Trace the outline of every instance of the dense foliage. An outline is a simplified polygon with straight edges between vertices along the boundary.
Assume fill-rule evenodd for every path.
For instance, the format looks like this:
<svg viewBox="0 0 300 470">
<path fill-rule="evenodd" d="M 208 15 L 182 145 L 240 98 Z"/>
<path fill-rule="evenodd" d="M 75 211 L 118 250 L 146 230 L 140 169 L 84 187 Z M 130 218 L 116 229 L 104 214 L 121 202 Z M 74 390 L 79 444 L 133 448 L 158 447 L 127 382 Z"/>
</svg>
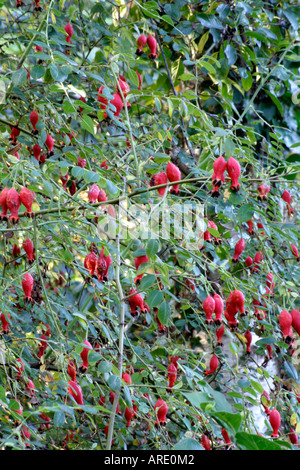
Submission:
<svg viewBox="0 0 300 470">
<path fill-rule="evenodd" d="M 300 331 L 298 225 L 300 118 L 298 95 L 300 58 L 299 41 L 300 8 L 296 1 L 214 1 L 175 0 L 170 2 L 111 0 L 95 1 L 0 0 L 0 131 L 0 205 L 0 308 L 1 312 L 0 417 L 1 449 L 214 449 L 295 449 L 300 431 L 298 338 Z M 134 229 L 145 212 L 143 230 L 147 229 L 151 214 L 163 207 L 162 221 L 170 216 L 170 233 L 134 237 Z M 178 231 L 177 218 L 188 203 L 193 213 L 203 209 L 204 229 Z M 263 417 L 263 429 L 256 420 L 258 410 Z M 189 243 L 190 234 L 196 233 L 196 244 Z"/>
</svg>

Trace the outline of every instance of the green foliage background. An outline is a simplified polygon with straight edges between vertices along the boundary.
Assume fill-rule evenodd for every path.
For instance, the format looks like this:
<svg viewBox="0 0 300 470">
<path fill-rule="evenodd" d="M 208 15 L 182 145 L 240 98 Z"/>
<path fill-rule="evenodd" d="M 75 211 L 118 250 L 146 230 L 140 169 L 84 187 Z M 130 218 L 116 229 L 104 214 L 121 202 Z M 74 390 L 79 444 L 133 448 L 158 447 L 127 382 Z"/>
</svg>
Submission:
<svg viewBox="0 0 300 470">
<path fill-rule="evenodd" d="M 299 5 L 292 1 L 203 2 L 180 0 L 170 2 L 142 1 L 40 1 L 41 11 L 34 11 L 35 2 L 27 0 L 18 9 L 14 0 L 0 1 L 0 71 L 7 95 L 0 106 L 0 170 L 1 188 L 14 186 L 18 191 L 24 186 L 35 192 L 35 219 L 26 218 L 22 206 L 19 225 L 0 223 L 0 309 L 9 319 L 9 332 L 0 338 L 6 361 L 0 365 L 0 448 L 62 449 L 68 433 L 75 433 L 66 446 L 70 449 L 109 449 L 104 429 L 113 414 L 108 392 L 120 392 L 120 414 L 114 415 L 113 449 L 201 449 L 202 435 L 208 435 L 212 449 L 226 449 L 220 429 L 226 428 L 235 449 L 294 449 L 287 435 L 292 427 L 299 432 L 297 348 L 292 356 L 279 330 L 278 317 L 281 310 L 299 309 L 299 265 L 290 250 L 290 244 L 299 245 L 298 209 L 300 152 L 298 88 L 299 82 Z M 171 238 L 142 244 L 139 240 L 99 240 L 94 208 L 85 195 L 93 183 L 104 189 L 112 206 L 117 210 L 120 195 L 124 196 L 128 207 L 140 203 L 148 209 L 161 200 L 156 190 L 147 190 L 152 175 L 164 170 L 169 160 L 181 168 L 182 182 L 179 195 L 166 194 L 170 205 L 185 201 L 204 204 L 205 217 L 215 222 L 222 245 L 204 242 L 204 249 L 190 250 L 171 233 Z M 226 327 L 227 349 L 216 345 L 215 326 L 206 326 L 202 303 L 210 293 L 219 292 L 225 301 L 234 288 L 244 292 L 248 316 L 240 318 L 237 333 Z M 227 181 L 219 199 L 210 196 L 213 161 L 221 154 L 238 159 L 242 169 L 240 192 L 231 192 Z M 106 119 L 97 99 L 99 86 L 105 86 L 111 100 L 119 73 L 129 84 L 128 102 L 117 120 L 112 107 Z M 281 415 L 280 438 L 275 440 L 266 415 L 264 436 L 259 435 L 253 407 L 261 407 L 262 380 L 267 380 L 271 408 L 277 408 Z M 83 263 L 92 242 L 113 259 L 107 283 L 90 280 Z M 80 367 L 84 339 L 92 343 L 87 372 L 76 375 L 83 392 L 84 406 L 79 406 L 69 397 L 67 368 L 70 357 Z M 151 309 L 147 315 L 131 318 L 127 297 L 136 275 L 145 272 L 138 289 Z M 136 56 L 136 39 L 143 33 L 157 35 L 159 57 L 151 62 L 147 47 L 141 57 Z M 36 261 L 30 266 L 22 248 L 19 265 L 13 263 L 12 247 L 29 237 L 35 244 Z M 32 156 L 31 149 L 36 141 L 43 147 L 48 133 L 55 138 L 54 154 L 41 164 Z M 34 276 L 34 303 L 24 304 L 21 280 L 26 271 Z M 156 428 L 154 406 L 159 396 L 168 404 L 167 426 Z M 179 356 L 177 381 L 172 394 L 168 392 L 167 368 L 171 356 Z M 259 270 L 251 274 L 244 260 L 261 250 L 264 257 Z M 10 126 L 19 126 L 19 160 L 11 153 Z M 38 358 L 40 339 L 45 324 L 50 325 L 51 332 L 44 358 Z M 231 263 L 235 242 L 243 235 L 247 245 L 238 264 Z M 245 354 L 244 332 L 248 329 L 259 337 L 250 356 Z M 271 187 L 267 203 L 257 201 L 257 185 L 266 181 Z M 254 315 L 253 298 L 265 302 L 266 319 L 260 322 Z M 281 197 L 286 188 L 293 197 L 294 216 L 288 216 Z M 204 375 L 213 352 L 219 357 L 220 367 L 212 377 Z M 277 367 L 269 372 L 265 364 L 266 344 L 271 344 Z M 249 237 L 247 220 L 260 218 L 264 228 Z M 28 115 L 35 109 L 39 113 L 38 134 L 34 137 Z M 123 410 L 135 403 L 138 411 L 127 428 Z M 264 297 L 267 273 L 274 274 L 274 295 Z M 136 272 L 133 258 L 146 252 L 150 261 Z M 132 384 L 125 385 L 119 375 L 132 365 Z M 25 365 L 23 380 L 16 380 L 16 364 L 20 357 Z M 74 28 L 71 45 L 67 43 L 64 27 L 69 21 Z M 34 399 L 26 392 L 26 379 L 33 380 L 36 390 Z M 42 425 L 41 412 L 51 418 L 49 429 Z M 32 433 L 28 442 L 21 434 L 24 425 Z M 186 286 L 186 279 L 195 280 L 195 293 Z M 154 308 L 165 328 L 159 332 Z M 78 157 L 86 159 L 86 168 L 77 167 Z M 16 413 L 18 402 L 23 406 L 22 418 Z M 60 178 L 69 175 L 65 191 Z M 70 195 L 71 182 L 76 182 L 76 193 Z M 140 91 L 136 71 L 143 77 Z M 105 396 L 105 406 L 99 404 L 100 396 Z M 125 313 L 125 329 L 119 318 Z M 84 105 L 79 99 L 79 95 L 87 97 Z"/>
</svg>

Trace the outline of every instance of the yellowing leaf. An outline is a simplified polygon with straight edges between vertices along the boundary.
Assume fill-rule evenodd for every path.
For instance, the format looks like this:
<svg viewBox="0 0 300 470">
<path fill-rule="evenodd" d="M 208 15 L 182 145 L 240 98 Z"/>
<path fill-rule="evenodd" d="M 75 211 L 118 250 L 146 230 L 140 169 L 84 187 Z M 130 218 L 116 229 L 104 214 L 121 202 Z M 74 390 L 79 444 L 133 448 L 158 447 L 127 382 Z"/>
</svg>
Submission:
<svg viewBox="0 0 300 470">
<path fill-rule="evenodd" d="M 53 24 L 56 24 L 56 18 L 52 10 L 51 13 L 51 17 Z"/>
</svg>

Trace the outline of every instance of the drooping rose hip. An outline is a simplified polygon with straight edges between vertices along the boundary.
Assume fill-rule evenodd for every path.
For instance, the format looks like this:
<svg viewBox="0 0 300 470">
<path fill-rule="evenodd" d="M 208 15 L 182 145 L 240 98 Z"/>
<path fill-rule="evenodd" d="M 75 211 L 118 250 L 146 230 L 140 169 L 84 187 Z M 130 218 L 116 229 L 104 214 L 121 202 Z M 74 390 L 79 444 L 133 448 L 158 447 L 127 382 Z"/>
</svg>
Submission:
<svg viewBox="0 0 300 470">
<path fill-rule="evenodd" d="M 291 244 L 290 247 L 291 245 L 291 250 L 293 255 L 296 257 L 297 261 L 299 261 L 300 260 L 299 251 L 298 253 L 298 248 L 294 245 Z"/>
<path fill-rule="evenodd" d="M 171 362 L 171 365 L 170 363 L 167 370 L 168 376 L 168 380 L 169 382 L 167 391 L 169 391 L 170 392 L 173 388 L 176 381 L 177 375 L 177 368 L 174 363 Z"/>
<path fill-rule="evenodd" d="M 20 192 L 19 194 L 21 203 L 25 206 L 26 209 L 25 216 L 29 217 L 33 217 L 34 215 L 34 213 L 32 211 L 32 206 L 34 201 L 35 193 L 25 187 L 23 187 Z"/>
<path fill-rule="evenodd" d="M 212 316 L 214 312 L 215 308 L 215 302 L 213 297 L 209 296 L 204 300 L 203 305 L 203 309 L 205 313 L 206 316 L 205 323 L 210 324 L 214 323 L 213 322 L 213 320 Z"/>
<path fill-rule="evenodd" d="M 213 170 L 214 170 L 212 178 L 212 182 L 214 186 L 218 187 L 222 185 L 222 184 L 225 180 L 225 173 L 224 175 L 226 168 L 226 162 L 223 156 L 219 156 L 215 161 L 213 165 Z"/>
<path fill-rule="evenodd" d="M 205 434 L 203 434 L 201 440 L 201 444 L 205 450 L 211 450 L 211 446 L 210 441 L 207 435 Z"/>
<path fill-rule="evenodd" d="M 7 196 L 9 189 L 6 187 L 1 191 L 0 196 L 0 204 L 2 208 L 2 212 L 0 216 L 0 220 L 3 221 L 7 221 L 8 219 L 7 213 L 8 211 L 7 200 Z"/>
<path fill-rule="evenodd" d="M 263 183 L 259 185 L 257 189 L 259 194 L 258 193 L 257 199 L 260 201 L 267 201 L 268 197 L 269 196 L 267 196 L 270 190 L 270 186 L 265 183 Z"/>
<path fill-rule="evenodd" d="M 141 56 L 143 54 L 143 50 L 147 43 L 147 37 L 143 34 L 139 36 L 137 40 L 137 45 L 138 47 L 136 51 L 136 55 Z"/>
<path fill-rule="evenodd" d="M 33 243 L 28 237 L 23 243 L 23 247 L 27 255 L 28 259 L 28 263 L 31 264 L 34 262 L 35 258 L 35 252 Z"/>
<path fill-rule="evenodd" d="M 33 110 L 30 115 L 30 121 L 32 125 L 33 129 L 33 134 L 37 134 L 38 132 L 38 130 L 36 128 L 36 124 L 38 123 L 39 119 L 39 117 L 36 111 L 34 110 Z"/>
<path fill-rule="evenodd" d="M 293 338 L 292 323 L 292 316 L 288 311 L 284 310 L 282 310 L 280 314 L 278 319 L 280 328 L 284 341 L 288 344 L 290 344 Z"/>
<path fill-rule="evenodd" d="M 215 334 L 216 332 L 217 341 L 217 345 L 219 346 L 223 346 L 222 338 L 225 330 L 223 323 L 219 328 L 216 329 Z"/>
<path fill-rule="evenodd" d="M 166 417 L 168 410 L 168 406 L 164 400 L 160 398 L 159 398 L 156 403 L 154 407 L 154 411 L 156 415 L 157 419 L 156 418 L 155 426 L 164 425 L 166 425 Z"/>
<path fill-rule="evenodd" d="M 240 256 L 244 250 L 245 248 L 245 241 L 242 237 L 236 244 L 235 247 L 234 258 L 233 256 L 232 260 L 234 263 L 238 262 Z"/>
<path fill-rule="evenodd" d="M 97 184 L 95 182 L 91 187 L 88 192 L 88 198 L 90 203 L 95 203 L 97 200 L 100 190 Z"/>
<path fill-rule="evenodd" d="M 286 190 L 283 191 L 282 197 L 283 201 L 285 201 L 287 206 L 288 214 L 292 214 L 294 213 L 294 209 L 291 206 L 292 198 L 290 192 Z"/>
<path fill-rule="evenodd" d="M 150 34 L 149 34 L 147 38 L 147 43 L 150 49 L 149 59 L 153 60 L 158 57 L 157 48 L 157 42 L 155 38 L 155 37 Z"/>
<path fill-rule="evenodd" d="M 293 308 L 291 312 L 292 320 L 292 326 L 299 336 L 300 336 L 300 311 L 298 311 L 294 309 Z"/>
<path fill-rule="evenodd" d="M 217 356 L 215 355 L 213 355 L 210 360 L 210 368 L 205 371 L 205 375 L 207 376 L 213 374 L 217 369 L 219 365 L 219 360 Z"/>
<path fill-rule="evenodd" d="M 214 321 L 216 325 L 221 325 L 222 321 L 222 317 L 224 308 L 224 303 L 222 297 L 218 294 L 214 294 L 214 297 L 213 297 L 215 304 L 214 312 L 215 314 L 215 319 Z"/>
<path fill-rule="evenodd" d="M 78 382 L 76 381 L 69 380 L 68 385 L 68 393 L 75 401 L 78 405 L 82 405 L 84 404 L 83 399 L 83 393 L 81 388 Z"/>
<path fill-rule="evenodd" d="M 128 295 L 129 295 L 128 302 L 130 306 L 131 310 L 130 312 L 132 316 L 134 316 L 138 315 L 138 311 L 139 309 L 142 313 L 143 312 L 145 311 L 145 307 L 143 298 L 141 294 L 137 293 L 136 289 L 131 288 Z"/>
<path fill-rule="evenodd" d="M 67 43 L 71 43 L 71 38 L 74 32 L 73 25 L 72 27 L 71 23 L 67 23 L 64 28 L 65 31 L 67 35 L 66 40 Z"/>
<path fill-rule="evenodd" d="M 88 340 L 85 340 L 83 344 L 84 344 L 83 350 L 82 351 L 80 355 L 83 362 L 79 369 L 80 369 L 81 372 L 86 372 L 88 368 L 89 363 L 88 360 L 88 355 L 91 349 L 92 350 L 94 349 Z"/>
<path fill-rule="evenodd" d="M 176 165 L 169 161 L 166 170 L 166 174 L 169 181 L 172 182 L 180 181 L 181 179 L 181 173 L 179 169 Z M 174 184 L 170 190 L 171 193 L 178 194 L 179 192 L 179 184 L 175 185 Z"/>
<path fill-rule="evenodd" d="M 230 157 L 227 162 L 226 166 L 228 174 L 231 180 L 231 189 L 234 191 L 238 191 L 240 188 L 239 178 L 241 173 L 241 169 L 240 165 L 238 161 L 232 157 Z"/>
<path fill-rule="evenodd" d="M 95 274 L 96 269 L 97 265 L 97 259 L 98 259 L 97 255 L 93 252 L 90 252 L 85 258 L 84 262 L 84 266 L 89 272 L 91 276 L 94 276 Z"/>
<path fill-rule="evenodd" d="M 252 335 L 248 328 L 245 333 L 244 336 L 245 337 L 247 342 L 246 343 L 246 353 L 249 354 L 251 353 L 251 349 Z"/>
<path fill-rule="evenodd" d="M 149 185 L 150 183 L 150 187 L 155 186 L 157 186 L 163 184 L 167 184 L 167 180 L 168 181 L 166 173 L 162 171 L 152 176 Z M 160 196 L 164 196 L 166 189 L 166 187 L 163 187 L 158 189 L 158 192 Z"/>
<path fill-rule="evenodd" d="M 15 224 L 19 222 L 19 218 L 18 214 L 19 210 L 21 204 L 20 197 L 17 191 L 12 187 L 7 193 L 6 202 L 7 207 L 10 212 L 11 212 L 11 217 L 10 215 L 9 219 L 13 224 Z"/>
<path fill-rule="evenodd" d="M 271 437 L 279 437 L 278 431 L 279 431 L 280 426 L 281 422 L 281 418 L 280 414 L 276 408 L 274 408 L 270 413 L 269 417 L 269 421 L 272 428 L 273 430 L 273 434 L 272 432 Z"/>
<path fill-rule="evenodd" d="M 54 140 L 52 136 L 48 134 L 45 141 L 45 144 L 48 149 L 48 152 L 49 156 L 52 156 L 54 152 L 53 153 L 54 145 Z"/>
<path fill-rule="evenodd" d="M 30 302 L 32 300 L 31 295 L 34 283 L 32 275 L 29 273 L 25 273 L 25 274 L 22 280 L 22 286 L 25 296 L 25 300 L 26 302 Z"/>
<path fill-rule="evenodd" d="M 140 267 L 140 265 L 147 263 L 149 263 L 149 259 L 146 253 L 145 255 L 137 256 L 136 256 L 134 261 L 136 270 Z M 144 274 L 145 273 L 142 273 L 134 278 L 134 282 L 138 285 L 140 282 Z"/>
</svg>

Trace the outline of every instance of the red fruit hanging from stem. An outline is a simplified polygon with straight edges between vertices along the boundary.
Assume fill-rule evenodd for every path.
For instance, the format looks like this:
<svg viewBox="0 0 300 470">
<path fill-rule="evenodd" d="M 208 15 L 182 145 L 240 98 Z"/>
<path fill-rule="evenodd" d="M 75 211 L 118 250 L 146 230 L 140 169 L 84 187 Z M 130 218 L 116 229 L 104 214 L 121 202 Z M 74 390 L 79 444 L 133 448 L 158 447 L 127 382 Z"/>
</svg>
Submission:
<svg viewBox="0 0 300 470">
<path fill-rule="evenodd" d="M 210 441 L 207 435 L 203 434 L 202 438 L 201 439 L 201 444 L 204 448 L 206 450 L 211 450 L 211 446 Z"/>
<path fill-rule="evenodd" d="M 139 36 L 137 40 L 137 45 L 138 47 L 136 51 L 136 55 L 141 56 L 143 54 L 143 50 L 147 43 L 147 37 L 143 34 Z"/>
<path fill-rule="evenodd" d="M 14 258 L 15 259 L 19 257 L 21 252 L 20 247 L 16 244 L 15 243 L 12 250 L 12 254 Z M 15 260 L 14 259 L 13 264 L 16 265 L 20 264 L 20 262 L 18 262 Z"/>
<path fill-rule="evenodd" d="M 20 192 L 19 194 L 20 198 L 20 202 L 25 206 L 26 210 L 25 215 L 32 218 L 34 215 L 34 213 L 32 211 L 32 205 L 34 201 L 35 193 L 25 187 L 23 187 Z"/>
<path fill-rule="evenodd" d="M 215 314 L 215 320 L 214 320 L 216 325 L 221 325 L 222 321 L 222 317 L 224 309 L 224 303 L 222 297 L 218 294 L 214 294 L 214 297 L 213 297 L 215 304 L 214 312 Z"/>
<path fill-rule="evenodd" d="M 9 324 L 10 314 L 5 315 L 4 313 L 1 313 L 2 329 L 2 333 L 4 333 L 4 334 L 8 333 L 9 328 Z"/>
<path fill-rule="evenodd" d="M 33 129 L 33 134 L 37 134 L 38 132 L 38 130 L 36 128 L 36 124 L 38 123 L 39 119 L 39 117 L 36 111 L 34 110 L 33 110 L 30 115 L 30 121 L 32 125 Z"/>
<path fill-rule="evenodd" d="M 245 337 L 247 342 L 246 343 L 246 353 L 249 354 L 251 353 L 251 349 L 252 335 L 248 328 L 245 333 L 244 336 Z"/>
<path fill-rule="evenodd" d="M 86 255 L 84 262 L 84 266 L 89 272 L 91 276 L 94 276 L 96 271 L 97 263 L 98 258 L 94 251 Z"/>
<path fill-rule="evenodd" d="M 205 313 L 206 317 L 205 323 L 208 324 L 212 324 L 213 322 L 212 316 L 214 312 L 215 308 L 215 302 L 213 297 L 209 296 L 204 300 L 203 305 L 203 309 Z"/>
<path fill-rule="evenodd" d="M 225 329 L 223 323 L 217 330 L 216 328 L 215 334 L 216 332 L 217 341 L 217 345 L 219 346 L 223 346 L 222 339 Z"/>
<path fill-rule="evenodd" d="M 8 191 L 9 191 L 7 187 L 6 187 L 1 191 L 0 196 L 0 204 L 2 208 L 2 212 L 0 216 L 0 220 L 2 221 L 6 221 L 8 220 L 7 211 L 8 213 L 7 198 Z"/>
<path fill-rule="evenodd" d="M 236 243 L 235 248 L 234 256 L 232 260 L 234 263 L 238 262 L 239 256 L 241 255 L 245 248 L 245 240 L 242 238 Z"/>
<path fill-rule="evenodd" d="M 247 224 L 249 228 L 248 229 L 248 233 L 249 235 L 253 235 L 254 233 L 253 226 L 253 222 L 251 218 L 248 222 L 247 220 Z"/>
<path fill-rule="evenodd" d="M 292 326 L 299 336 L 300 336 L 300 311 L 293 309 L 291 312 L 292 322 Z"/>
<path fill-rule="evenodd" d="M 170 392 L 174 386 L 177 376 L 177 368 L 173 362 L 171 362 L 167 369 L 168 377 L 169 384 L 167 390 L 168 391 Z"/>
<path fill-rule="evenodd" d="M 76 367 L 73 361 L 69 360 L 68 366 L 67 368 L 67 372 L 69 376 L 72 381 L 76 381 Z"/>
<path fill-rule="evenodd" d="M 29 273 L 25 273 L 25 274 L 22 280 L 22 286 L 25 296 L 25 302 L 29 302 L 32 300 L 31 295 L 34 283 L 32 275 Z"/>
<path fill-rule="evenodd" d="M 12 187 L 8 192 L 7 195 L 6 202 L 8 210 L 11 212 L 11 217 L 10 215 L 9 219 L 13 224 L 15 224 L 19 222 L 19 218 L 18 214 L 19 210 L 21 204 L 20 197 L 17 191 Z"/>
<path fill-rule="evenodd" d="M 279 431 L 280 426 L 281 422 L 281 418 L 280 414 L 276 408 L 274 408 L 270 413 L 269 417 L 269 421 L 272 428 L 273 430 L 273 434 L 272 432 L 271 437 L 279 437 L 278 431 Z"/>
<path fill-rule="evenodd" d="M 153 60 L 158 57 L 157 48 L 157 42 L 155 38 L 155 37 L 150 34 L 149 34 L 147 38 L 147 43 L 150 49 L 149 59 Z"/>
<path fill-rule="evenodd" d="M 83 397 L 83 393 L 81 388 L 78 382 L 76 381 L 70 380 L 68 383 L 68 394 L 71 395 L 78 405 L 82 405 L 84 404 Z"/>
<path fill-rule="evenodd" d="M 35 254 L 33 242 L 28 238 L 23 242 L 23 247 L 27 255 L 28 259 L 28 263 L 31 264 L 34 262 L 35 258 Z"/>
<path fill-rule="evenodd" d="M 217 356 L 215 355 L 214 354 L 211 358 L 210 363 L 210 368 L 205 371 L 205 375 L 208 375 L 206 376 L 213 374 L 217 369 L 219 365 L 219 360 Z"/>
<path fill-rule="evenodd" d="M 172 182 L 180 181 L 181 179 L 181 173 L 179 169 L 176 165 L 169 161 L 166 170 L 166 174 L 169 181 Z M 178 194 L 179 192 L 179 184 L 175 185 L 174 184 L 170 190 L 171 193 Z"/>
<path fill-rule="evenodd" d="M 299 261 L 300 259 L 300 258 L 299 254 L 298 249 L 295 245 L 291 245 L 291 250 L 293 255 L 296 257 L 297 261 Z"/>
<path fill-rule="evenodd" d="M 270 190 L 270 186 L 265 183 L 263 183 L 259 185 L 257 189 L 259 194 L 258 193 L 257 199 L 260 201 L 267 201 L 268 197 L 267 196 Z"/>
<path fill-rule="evenodd" d="M 79 369 L 80 369 L 81 372 L 86 372 L 88 368 L 89 363 L 88 360 L 88 355 L 91 349 L 92 350 L 94 349 L 88 340 L 85 340 L 83 344 L 84 344 L 83 350 L 82 351 L 80 355 L 83 362 Z"/>
<path fill-rule="evenodd" d="M 167 180 L 168 181 L 166 173 L 162 171 L 162 172 L 159 173 L 152 176 L 149 185 L 150 183 L 150 187 L 159 185 L 163 184 L 167 184 Z M 159 187 L 158 192 L 160 196 L 164 196 L 166 190 L 166 186 L 161 188 L 160 189 Z"/>
<path fill-rule="evenodd" d="M 226 166 L 228 174 L 231 180 L 231 190 L 236 191 L 240 190 L 239 178 L 241 173 L 241 169 L 240 165 L 238 161 L 232 157 L 230 157 L 227 162 Z"/>
<path fill-rule="evenodd" d="M 67 43 L 71 43 L 71 38 L 74 32 L 72 25 L 69 23 L 67 23 L 64 28 L 64 29 L 67 34 L 66 41 Z"/>
<path fill-rule="evenodd" d="M 42 334 L 40 338 L 40 347 L 38 353 L 38 357 L 41 358 L 44 354 L 48 344 L 47 340 L 47 336 L 44 334 Z"/>
<path fill-rule="evenodd" d="M 45 141 L 45 144 L 48 149 L 48 153 L 50 157 L 51 156 L 55 153 L 53 151 L 54 145 L 54 140 L 52 136 L 48 134 Z"/>
<path fill-rule="evenodd" d="M 288 344 L 290 344 L 293 338 L 292 323 L 292 318 L 291 314 L 287 311 L 286 310 L 282 310 L 279 316 L 279 324 L 280 328 L 284 341 Z"/>
<path fill-rule="evenodd" d="M 168 410 L 168 406 L 164 400 L 160 398 L 159 398 L 156 403 L 154 407 L 154 411 L 156 415 L 157 419 L 156 418 L 155 426 L 164 425 L 166 425 L 166 417 Z"/>
<path fill-rule="evenodd" d="M 289 191 L 285 190 L 284 191 L 282 195 L 282 199 L 286 202 L 288 213 L 288 214 L 292 214 L 294 213 L 294 209 L 291 206 L 292 199 L 290 194 Z"/>
<path fill-rule="evenodd" d="M 97 184 L 95 182 L 91 187 L 88 192 L 88 198 L 90 203 L 95 203 L 97 200 L 100 190 Z"/>
<path fill-rule="evenodd" d="M 128 299 L 129 304 L 131 309 L 131 315 L 134 316 L 138 315 L 138 309 L 142 312 L 146 311 L 145 310 L 144 301 L 142 295 L 138 293 L 136 289 L 131 288 L 128 295 L 130 296 Z"/>
<path fill-rule="evenodd" d="M 267 391 L 265 390 L 264 390 L 260 400 L 265 412 L 269 417 L 270 413 L 271 412 L 269 407 L 271 403 L 270 397 Z"/>
<path fill-rule="evenodd" d="M 212 182 L 214 186 L 218 187 L 222 185 L 222 184 L 225 180 L 225 175 L 224 175 L 226 168 L 226 162 L 223 156 L 219 156 L 215 161 L 213 165 L 213 168 L 214 172 L 212 178 Z"/>
<path fill-rule="evenodd" d="M 141 265 L 149 262 L 149 259 L 146 253 L 145 255 L 143 255 L 135 257 L 135 267 L 137 271 L 140 265 Z M 138 285 L 140 282 L 144 274 L 145 273 L 143 273 L 138 275 L 134 278 L 134 282 Z"/>
</svg>

